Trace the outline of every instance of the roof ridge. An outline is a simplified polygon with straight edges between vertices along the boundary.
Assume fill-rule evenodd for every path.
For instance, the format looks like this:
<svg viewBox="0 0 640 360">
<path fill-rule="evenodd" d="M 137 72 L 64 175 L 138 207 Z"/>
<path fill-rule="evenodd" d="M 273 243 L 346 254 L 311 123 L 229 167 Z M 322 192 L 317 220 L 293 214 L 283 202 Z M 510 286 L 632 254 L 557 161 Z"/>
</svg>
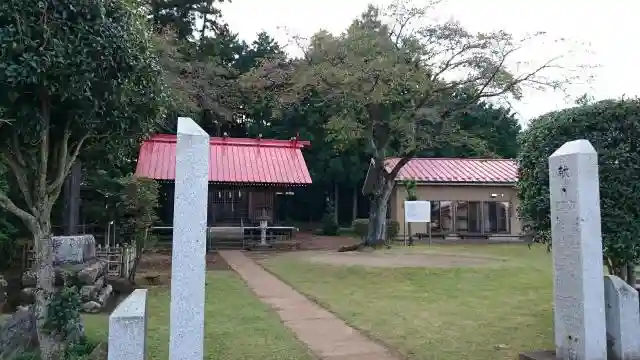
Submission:
<svg viewBox="0 0 640 360">
<path fill-rule="evenodd" d="M 454 160 L 477 161 L 517 161 L 517 159 L 511 158 L 474 158 L 454 157 L 414 157 L 410 160 Z M 400 159 L 400 157 L 389 157 L 384 160 L 389 160 Z"/>
<path fill-rule="evenodd" d="M 222 137 L 210 137 L 210 143 L 213 145 L 236 146 L 241 147 L 259 147 L 282 148 L 303 148 L 310 145 L 310 141 L 306 140 L 278 139 L 252 138 Z M 149 138 L 144 140 L 143 142 L 151 142 L 176 143 L 177 139 L 177 134 L 154 134 Z"/>
</svg>

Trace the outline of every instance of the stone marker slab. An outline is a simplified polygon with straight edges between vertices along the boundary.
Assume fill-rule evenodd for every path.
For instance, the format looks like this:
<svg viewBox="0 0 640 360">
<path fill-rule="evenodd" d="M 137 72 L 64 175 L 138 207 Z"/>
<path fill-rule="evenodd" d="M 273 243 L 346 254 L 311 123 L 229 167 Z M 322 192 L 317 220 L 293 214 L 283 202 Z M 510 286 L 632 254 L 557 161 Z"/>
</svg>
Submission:
<svg viewBox="0 0 640 360">
<path fill-rule="evenodd" d="M 552 246 L 554 270 L 554 315 L 556 356 L 560 359 L 589 360 L 606 360 L 606 328 L 603 277 L 603 265 L 597 152 L 587 140 L 576 140 L 565 143 L 549 157 L 549 166 Z"/>
<path fill-rule="evenodd" d="M 179 118 L 176 151 L 175 197 L 174 204 L 172 260 L 171 273 L 170 331 L 169 360 L 202 360 L 204 353 L 204 321 L 207 211 L 210 145 L 208 134 L 189 118 Z"/>
<path fill-rule="evenodd" d="M 609 360 L 636 360 L 640 359 L 640 309 L 638 292 L 619 277 L 611 275 L 607 275 L 604 279 L 605 288 L 606 320 Z"/>
<path fill-rule="evenodd" d="M 108 360 L 146 360 L 147 311 L 147 289 L 136 289 L 121 303 L 118 305 L 109 318 L 108 351 Z"/>
<path fill-rule="evenodd" d="M 55 236 L 51 238 L 54 255 L 54 265 L 69 264 L 79 264 L 94 259 L 96 256 L 96 243 L 93 235 L 74 235 L 72 236 Z"/>
</svg>

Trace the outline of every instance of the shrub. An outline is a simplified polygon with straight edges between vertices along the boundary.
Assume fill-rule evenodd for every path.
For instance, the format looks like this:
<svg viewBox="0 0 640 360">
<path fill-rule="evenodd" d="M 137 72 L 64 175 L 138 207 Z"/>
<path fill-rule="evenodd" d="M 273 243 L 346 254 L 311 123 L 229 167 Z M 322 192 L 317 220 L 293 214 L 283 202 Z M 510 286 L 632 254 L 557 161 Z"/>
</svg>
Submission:
<svg viewBox="0 0 640 360">
<path fill-rule="evenodd" d="M 518 195 L 521 202 L 517 212 L 525 225 L 523 230 L 537 242 L 551 245 L 551 236 L 548 157 L 565 142 L 580 139 L 588 139 L 598 152 L 603 243 L 606 263 L 610 271 L 619 274 L 624 265 L 638 262 L 640 251 L 640 99 L 624 100 L 602 101 L 546 114 L 532 121 L 528 129 L 524 131 L 519 140 L 520 142 Z"/>
<path fill-rule="evenodd" d="M 369 219 L 365 218 L 355 219 L 352 224 L 353 229 L 356 234 L 362 239 L 363 239 L 367 236 L 369 223 Z M 387 239 L 394 239 L 398 236 L 400 226 L 398 222 L 387 218 L 387 226 L 386 233 Z"/>
<path fill-rule="evenodd" d="M 131 244 L 136 247 L 136 256 L 130 274 L 128 274 L 129 281 L 135 284 L 135 275 L 143 252 L 154 244 L 157 240 L 150 230 L 156 221 L 157 217 L 156 210 L 159 204 L 158 200 L 159 192 L 159 185 L 152 179 L 129 176 L 120 180 L 123 190 L 122 196 L 123 210 L 123 215 L 122 228 L 126 233 L 129 238 Z"/>
<path fill-rule="evenodd" d="M 333 204 L 333 202 L 329 199 L 327 199 L 327 204 L 325 213 L 323 217 L 323 221 L 322 234 L 328 236 L 333 236 L 338 235 L 339 231 L 339 226 L 335 220 L 335 213 L 334 215 L 335 210 Z"/>
<path fill-rule="evenodd" d="M 356 234 L 361 238 L 363 239 L 367 236 L 369 220 L 365 218 L 363 219 L 355 219 L 352 224 L 353 229 Z"/>
</svg>

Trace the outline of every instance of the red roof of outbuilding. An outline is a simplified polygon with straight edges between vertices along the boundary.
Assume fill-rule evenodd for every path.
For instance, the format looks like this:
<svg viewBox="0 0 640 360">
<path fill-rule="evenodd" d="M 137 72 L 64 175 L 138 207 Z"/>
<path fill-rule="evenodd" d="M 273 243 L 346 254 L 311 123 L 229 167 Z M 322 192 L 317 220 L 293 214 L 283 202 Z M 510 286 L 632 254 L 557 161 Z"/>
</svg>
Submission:
<svg viewBox="0 0 640 360">
<path fill-rule="evenodd" d="M 516 161 L 512 159 L 479 159 L 457 158 L 414 158 L 407 163 L 400 171 L 395 180 L 400 181 L 414 180 L 418 182 L 472 183 L 515 183 L 518 178 L 518 167 Z M 390 171 L 399 160 L 398 158 L 389 158 L 386 164 L 387 170 Z"/>
<path fill-rule="evenodd" d="M 260 184 L 278 184 L 297 185 L 310 184 L 312 181 L 301 151 L 303 147 L 311 145 L 308 141 L 235 138 L 226 138 L 212 137 L 210 141 L 210 165 L 209 182 Z M 176 145 L 177 139 L 176 135 L 159 134 L 143 142 L 140 151 L 136 171 L 136 176 L 152 178 L 158 180 L 175 180 Z"/>
</svg>

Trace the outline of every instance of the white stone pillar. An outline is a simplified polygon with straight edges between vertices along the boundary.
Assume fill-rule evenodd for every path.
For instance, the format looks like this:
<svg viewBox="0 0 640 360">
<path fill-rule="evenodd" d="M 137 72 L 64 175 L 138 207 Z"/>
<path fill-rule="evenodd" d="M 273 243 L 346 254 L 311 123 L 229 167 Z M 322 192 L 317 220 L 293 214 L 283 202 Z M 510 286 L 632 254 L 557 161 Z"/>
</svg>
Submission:
<svg viewBox="0 0 640 360">
<path fill-rule="evenodd" d="M 556 357 L 560 359 L 585 360 L 606 360 L 606 328 L 603 277 L 603 264 L 597 152 L 587 140 L 577 140 L 566 143 L 549 157 L 550 196 L 553 262 L 554 266 L 554 310 Z"/>
<path fill-rule="evenodd" d="M 609 344 L 608 348 L 609 354 L 609 359 L 618 360 L 636 360 L 640 359 L 640 319 L 639 296 L 637 291 L 631 286 L 617 276 L 609 275 L 604 277 L 605 289 L 606 319 L 607 336 Z"/>
<path fill-rule="evenodd" d="M 176 151 L 176 165 L 171 278 L 170 327 L 169 360 L 203 360 L 204 336 L 204 316 L 206 261 L 206 236 L 210 146 L 208 134 L 190 118 L 179 118 Z"/>
<path fill-rule="evenodd" d="M 109 317 L 108 352 L 108 360 L 146 360 L 147 311 L 147 289 L 136 289 L 122 302 L 118 306 Z"/>
</svg>

